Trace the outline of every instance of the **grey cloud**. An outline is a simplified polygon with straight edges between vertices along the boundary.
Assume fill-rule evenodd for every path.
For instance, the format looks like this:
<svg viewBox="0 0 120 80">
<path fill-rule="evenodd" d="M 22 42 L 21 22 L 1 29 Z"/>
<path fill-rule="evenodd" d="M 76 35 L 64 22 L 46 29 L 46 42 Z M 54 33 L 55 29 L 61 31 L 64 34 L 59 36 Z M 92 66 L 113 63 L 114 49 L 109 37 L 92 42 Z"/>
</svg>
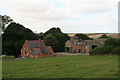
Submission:
<svg viewBox="0 0 120 80">
<path fill-rule="evenodd" d="M 109 0 L 105 1 L 101 0 L 85 0 L 87 1 L 83 3 L 79 1 L 82 1 L 80 0 L 57 0 L 66 6 L 66 8 L 62 7 L 60 8 L 56 8 L 58 7 L 53 6 L 52 2 L 45 0 L 2 0 L 0 4 L 0 6 L 2 9 L 6 9 L 6 10 L 10 11 L 9 17 L 10 15 L 15 21 L 20 23 L 33 30 L 34 31 L 39 31 L 37 32 L 43 31 L 47 31 L 45 30 L 54 26 L 59 26 L 64 30 L 62 31 L 69 32 L 93 32 L 94 29 L 94 32 L 98 32 L 99 31 L 95 30 L 96 28 L 100 30 L 101 31 L 105 31 L 112 32 L 112 29 L 114 33 L 116 30 L 117 25 L 117 21 L 116 14 L 111 13 L 117 10 L 117 0 Z M 90 19 L 86 21 L 82 21 L 81 15 L 82 16 L 88 14 L 92 14 L 90 13 L 94 14 L 98 14 L 97 13 L 101 14 L 105 14 L 106 15 L 99 15 L 103 18 L 93 20 L 91 19 L 90 21 Z M 111 15 L 115 15 L 115 18 L 111 18 Z M 89 15 L 94 17 L 96 17 L 93 15 Z M 109 14 L 106 14 L 107 12 Z M 81 19 L 81 21 L 78 20 Z M 68 20 L 73 20 L 71 21 Z"/>
</svg>

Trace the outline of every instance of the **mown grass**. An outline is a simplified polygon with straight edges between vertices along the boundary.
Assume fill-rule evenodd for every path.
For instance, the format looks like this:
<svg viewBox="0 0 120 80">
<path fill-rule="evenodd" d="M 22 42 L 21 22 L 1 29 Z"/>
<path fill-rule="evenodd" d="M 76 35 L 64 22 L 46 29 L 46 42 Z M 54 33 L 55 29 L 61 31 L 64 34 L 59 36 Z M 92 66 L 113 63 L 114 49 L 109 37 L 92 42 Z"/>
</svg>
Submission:
<svg viewBox="0 0 120 80">
<path fill-rule="evenodd" d="M 2 77 L 2 58 L 0 56 L 0 80 Z"/>
<path fill-rule="evenodd" d="M 2 74 L 3 78 L 118 78 L 118 56 L 85 56 L 67 55 L 65 56 L 61 56 L 50 58 L 45 58 L 33 59 L 29 59 L 11 60 L 3 60 L 3 72 Z"/>
</svg>

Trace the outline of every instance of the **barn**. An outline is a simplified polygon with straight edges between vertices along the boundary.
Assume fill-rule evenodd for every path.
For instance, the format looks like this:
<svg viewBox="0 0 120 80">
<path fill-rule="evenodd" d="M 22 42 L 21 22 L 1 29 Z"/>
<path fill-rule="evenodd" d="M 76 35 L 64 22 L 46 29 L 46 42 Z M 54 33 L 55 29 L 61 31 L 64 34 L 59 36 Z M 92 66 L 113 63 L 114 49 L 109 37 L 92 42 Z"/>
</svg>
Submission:
<svg viewBox="0 0 120 80">
<path fill-rule="evenodd" d="M 99 39 L 87 40 L 80 40 L 76 37 L 72 37 L 70 40 L 66 41 L 65 46 L 65 52 L 68 53 L 84 53 L 82 54 L 86 53 L 89 53 L 90 51 L 91 50 L 97 47 L 101 46 L 105 45 L 104 44 L 107 39 L 101 38 L 103 39 Z"/>
<path fill-rule="evenodd" d="M 50 57 L 54 56 L 54 52 L 52 48 L 50 47 L 52 46 L 46 46 L 46 45 L 43 40 L 26 40 L 23 46 L 22 45 L 21 53 L 21 57 L 28 58 L 36 58 L 45 57 L 49 57 L 52 56 Z"/>
</svg>

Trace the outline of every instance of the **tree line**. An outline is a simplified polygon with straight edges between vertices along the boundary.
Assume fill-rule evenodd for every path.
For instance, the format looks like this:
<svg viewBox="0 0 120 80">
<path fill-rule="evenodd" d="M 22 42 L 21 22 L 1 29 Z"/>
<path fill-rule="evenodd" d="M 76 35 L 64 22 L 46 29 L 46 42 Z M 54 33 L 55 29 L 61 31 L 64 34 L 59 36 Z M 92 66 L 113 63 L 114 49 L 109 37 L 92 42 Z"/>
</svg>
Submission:
<svg viewBox="0 0 120 80">
<path fill-rule="evenodd" d="M 20 51 L 26 39 L 27 40 L 36 40 L 40 39 L 44 40 L 45 43 L 53 48 L 54 52 L 64 52 L 65 50 L 65 42 L 71 38 L 66 34 L 63 33 L 59 27 L 56 28 L 54 27 L 50 29 L 44 33 L 40 32 L 42 33 L 35 33 L 31 30 L 27 28 L 26 28 L 22 25 L 13 21 L 13 19 L 12 19 L 8 16 L 5 15 L 1 17 L 2 19 L 2 23 L 0 27 L 1 27 L 3 32 L 2 37 L 2 54 L 11 55 L 16 56 L 14 57 L 19 57 L 21 52 Z M 101 53 L 101 54 L 110 53 L 109 51 L 108 49 L 114 50 L 111 52 L 113 53 L 117 53 L 117 49 L 118 51 L 120 48 L 119 46 L 118 48 L 118 44 L 120 44 L 120 40 L 118 38 L 118 40 L 110 38 L 105 34 L 100 37 L 101 38 L 108 38 L 108 39 L 103 47 L 100 47 L 96 48 L 89 53 L 93 54 L 97 54 Z M 91 40 L 93 39 L 84 34 L 77 34 L 74 36 L 77 36 L 79 40 Z M 101 52 L 103 51 L 107 51 L 109 52 Z M 103 49 L 104 48 L 106 49 Z M 99 50 L 99 53 L 98 52 Z"/>
<path fill-rule="evenodd" d="M 57 28 L 54 27 L 44 33 L 38 33 L 40 34 L 35 33 L 31 30 L 27 28 L 26 28 L 22 25 L 18 23 L 14 22 L 13 21 L 10 17 L 5 19 L 7 20 L 5 21 L 4 17 L 2 17 L 3 21 L 4 26 L 3 24 L 2 26 L 3 30 L 2 39 L 2 54 L 11 55 L 16 56 L 14 57 L 19 57 L 21 52 L 20 51 L 26 39 L 27 40 L 36 40 L 41 39 L 45 41 L 46 45 L 48 45 L 52 47 L 55 53 L 56 52 L 63 52 L 65 48 L 65 43 L 68 39 L 69 41 L 69 37 L 68 35 L 63 33 L 60 28 L 57 27 Z M 6 19 L 11 19 L 11 21 L 10 21 Z M 8 26 L 5 25 L 7 24 Z"/>
</svg>

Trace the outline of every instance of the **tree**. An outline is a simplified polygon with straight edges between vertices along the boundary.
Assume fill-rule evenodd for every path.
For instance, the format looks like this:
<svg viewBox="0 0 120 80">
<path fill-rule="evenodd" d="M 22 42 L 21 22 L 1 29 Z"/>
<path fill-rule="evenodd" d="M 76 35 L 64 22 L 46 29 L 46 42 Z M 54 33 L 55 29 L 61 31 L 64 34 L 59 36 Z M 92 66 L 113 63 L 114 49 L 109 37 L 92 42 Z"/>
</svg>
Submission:
<svg viewBox="0 0 120 80">
<path fill-rule="evenodd" d="M 24 27 L 24 26 L 14 22 L 11 23 L 7 26 L 9 27 L 7 27 L 2 35 L 2 39 L 3 45 L 2 43 L 3 50 L 2 48 L 2 53 L 8 55 L 12 55 L 16 57 L 18 57 L 19 56 L 21 52 L 20 51 L 24 42 L 26 41 L 24 40 L 33 40 L 37 38 L 37 36 L 29 29 Z"/>
<path fill-rule="evenodd" d="M 57 43 L 49 43 L 56 46 L 54 47 L 52 47 L 55 52 L 63 52 L 65 48 L 65 43 L 68 39 L 69 41 L 69 36 L 68 35 L 63 33 L 60 28 L 56 27 L 58 28 L 52 28 L 43 34 L 44 38 L 46 38 L 46 36 L 50 34 L 56 38 L 55 41 L 56 39 Z M 47 41 L 44 39 L 47 44 L 50 42 L 48 41 Z"/>
<path fill-rule="evenodd" d="M 51 46 L 56 53 L 58 49 L 57 50 L 58 46 L 58 40 L 55 38 L 57 37 L 55 37 L 51 34 L 49 34 L 45 36 L 44 39 L 44 40 L 46 44 L 47 45 Z"/>
<path fill-rule="evenodd" d="M 43 39 L 43 37 L 44 33 L 42 32 L 38 34 L 37 33 L 38 39 Z"/>
<path fill-rule="evenodd" d="M 101 35 L 102 36 L 98 38 L 107 38 L 109 37 L 105 34 Z"/>
<path fill-rule="evenodd" d="M 69 36 L 66 34 L 53 34 L 57 39 L 58 41 L 58 45 L 57 50 L 58 48 L 58 52 L 64 52 L 65 50 L 65 43 L 68 39 L 69 41 Z"/>
<path fill-rule="evenodd" d="M 110 39 L 109 37 L 105 43 L 105 45 L 107 45 L 115 47 L 119 47 L 120 45 L 120 39 L 114 39 L 110 37 Z"/>
<path fill-rule="evenodd" d="M 78 38 L 78 39 L 85 40 L 92 40 L 92 38 L 89 38 L 87 35 L 83 34 L 76 34 L 75 36 L 79 37 Z"/>
<path fill-rule="evenodd" d="M 43 36 L 44 37 L 49 34 L 61 34 L 62 33 L 61 29 L 57 27 L 57 28 L 54 27 L 44 33 Z"/>
<path fill-rule="evenodd" d="M 0 15 L 0 19 L 1 23 L 0 24 L 0 29 L 1 27 L 3 32 L 6 28 L 6 25 L 12 22 L 13 21 L 9 16 L 5 15 L 4 16 Z"/>
</svg>

